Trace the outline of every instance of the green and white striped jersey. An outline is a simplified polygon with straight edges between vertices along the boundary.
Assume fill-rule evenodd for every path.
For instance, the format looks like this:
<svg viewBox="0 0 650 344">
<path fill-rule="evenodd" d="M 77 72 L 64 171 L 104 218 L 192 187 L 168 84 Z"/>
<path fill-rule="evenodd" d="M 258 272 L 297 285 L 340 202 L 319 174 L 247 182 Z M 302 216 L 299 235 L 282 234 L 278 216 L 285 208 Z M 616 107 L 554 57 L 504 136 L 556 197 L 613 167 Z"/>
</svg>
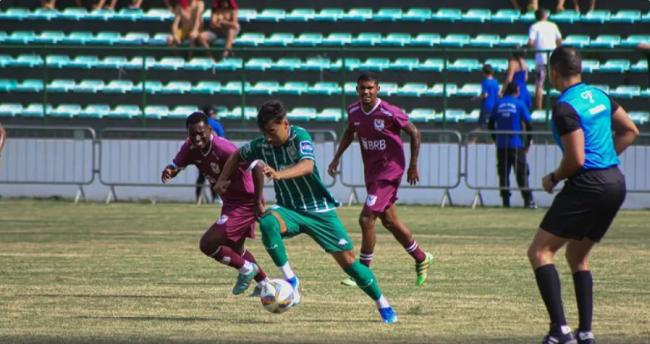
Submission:
<svg viewBox="0 0 650 344">
<path fill-rule="evenodd" d="M 240 154 L 243 160 L 249 163 L 259 159 L 278 171 L 289 168 L 306 159 L 314 160 L 314 146 L 310 135 L 305 129 L 295 126 L 290 126 L 289 139 L 283 146 L 275 147 L 266 142 L 263 136 L 255 139 L 243 146 L 240 150 Z M 332 210 L 341 205 L 330 193 L 321 180 L 317 167 L 315 165 L 313 174 L 286 180 L 274 181 L 274 187 L 278 204 L 289 209 L 313 212 L 324 212 Z"/>
</svg>

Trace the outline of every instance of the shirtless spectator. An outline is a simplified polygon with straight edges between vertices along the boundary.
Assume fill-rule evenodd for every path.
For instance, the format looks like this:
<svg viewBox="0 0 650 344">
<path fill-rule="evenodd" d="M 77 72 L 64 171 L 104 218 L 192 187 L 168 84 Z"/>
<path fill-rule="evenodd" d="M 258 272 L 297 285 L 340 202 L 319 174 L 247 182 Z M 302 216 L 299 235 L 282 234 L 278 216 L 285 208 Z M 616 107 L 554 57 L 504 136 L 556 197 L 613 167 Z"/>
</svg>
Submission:
<svg viewBox="0 0 650 344">
<path fill-rule="evenodd" d="M 238 7 L 234 0 L 216 0 L 212 8 L 212 12 L 209 25 L 209 29 L 201 33 L 198 41 L 201 46 L 205 48 L 209 48 L 211 42 L 214 42 L 219 36 L 223 36 L 225 40 L 224 51 L 222 55 L 224 57 L 233 56 L 232 50 L 233 42 L 240 31 L 240 27 L 237 16 L 238 14 Z M 208 56 L 213 58 L 212 54 L 208 50 Z"/>
<path fill-rule="evenodd" d="M 175 16 L 171 30 L 171 34 L 168 38 L 167 41 L 168 46 L 173 47 L 180 45 L 183 41 L 188 40 L 190 48 L 194 48 L 199 37 L 203 24 L 202 15 L 204 11 L 204 2 L 197 0 L 177 0 L 175 10 Z M 189 51 L 188 58 L 192 58 L 192 50 Z"/>
</svg>

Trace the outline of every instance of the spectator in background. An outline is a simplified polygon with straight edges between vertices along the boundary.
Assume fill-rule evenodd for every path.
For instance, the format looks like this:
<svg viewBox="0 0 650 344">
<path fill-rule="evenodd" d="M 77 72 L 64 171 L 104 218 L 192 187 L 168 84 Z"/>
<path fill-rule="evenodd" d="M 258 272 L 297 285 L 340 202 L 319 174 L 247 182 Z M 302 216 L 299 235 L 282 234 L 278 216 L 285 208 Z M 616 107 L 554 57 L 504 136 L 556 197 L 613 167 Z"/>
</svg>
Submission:
<svg viewBox="0 0 650 344">
<path fill-rule="evenodd" d="M 526 142 L 522 142 L 521 135 L 513 134 L 494 134 L 493 137 L 496 143 L 497 151 L 497 171 L 499 178 L 500 191 L 503 202 L 503 207 L 510 208 L 510 171 L 514 167 L 517 183 L 520 189 L 525 189 L 529 188 L 528 180 L 529 170 L 526 158 L 533 137 L 527 134 Z M 519 87 L 514 81 L 506 86 L 503 98 L 497 101 L 488 123 L 489 130 L 521 132 L 526 131 L 532 131 L 531 116 L 525 105 L 518 99 Z M 531 190 L 521 190 L 525 208 L 537 209 Z"/>
<path fill-rule="evenodd" d="M 589 0 L 589 12 L 593 12 L 595 10 L 596 0 Z M 575 9 L 578 12 L 580 12 L 580 3 L 579 5 L 580 0 L 573 0 Z"/>
<path fill-rule="evenodd" d="M 537 22 L 530 27 L 529 34 L 529 46 L 537 50 L 553 50 L 562 44 L 562 36 L 558 27 L 555 23 L 548 21 L 548 14 L 546 10 L 542 9 L 538 9 L 535 13 Z M 535 105 L 535 109 L 541 110 L 543 102 L 543 88 L 547 73 L 547 52 L 536 53 L 536 74 L 537 78 L 536 82 Z"/>
<path fill-rule="evenodd" d="M 529 11 L 537 11 L 539 8 L 539 0 L 531 0 L 529 5 L 528 8 Z M 556 7 L 557 12 L 565 11 L 564 10 L 564 8 L 565 0 L 558 0 L 557 9 Z M 574 0 L 574 4 L 575 4 L 577 0 Z"/>
<path fill-rule="evenodd" d="M 521 7 L 519 5 L 518 0 L 510 0 L 515 10 L 516 9 L 517 11 L 521 11 Z"/>
<path fill-rule="evenodd" d="M 213 5 L 212 12 L 209 25 L 209 29 L 200 34 L 199 43 L 203 48 L 210 48 L 210 43 L 215 41 L 219 36 L 223 36 L 225 40 L 223 57 L 233 56 L 232 49 L 233 44 L 236 37 L 240 31 L 240 26 L 238 22 L 238 7 L 234 0 L 216 0 Z M 214 58 L 211 52 L 207 52 L 209 57 Z"/>
<path fill-rule="evenodd" d="M 217 136 L 225 138 L 223 128 L 219 121 L 217 119 L 217 108 L 212 105 L 208 105 L 203 108 L 203 112 L 208 116 L 208 121 L 214 132 Z M 204 183 L 206 179 L 204 175 L 199 171 L 198 176 L 196 183 L 197 186 L 195 191 L 197 203 L 201 195 Z M 217 192 L 212 188 L 210 188 L 213 200 L 215 202 L 222 204 L 222 202 Z"/>
<path fill-rule="evenodd" d="M 4 128 L 0 122 L 0 166 L 1 164 L 1 156 L 2 152 L 6 139 L 6 132 Z"/>
<path fill-rule="evenodd" d="M 487 64 L 483 66 L 482 71 L 484 78 L 481 84 L 481 94 L 471 99 L 473 101 L 481 100 L 480 115 L 478 121 L 478 132 L 487 129 L 487 122 L 492 112 L 494 106 L 498 98 L 499 90 L 499 85 L 497 80 L 493 78 L 494 71 L 491 65 Z M 474 136 L 470 141 L 471 145 L 477 142 L 478 137 Z"/>
<path fill-rule="evenodd" d="M 518 51 L 511 54 L 509 60 L 509 64 L 506 77 L 500 95 L 503 95 L 508 84 L 512 82 L 516 83 L 519 87 L 519 94 L 518 99 L 522 101 L 526 105 L 528 109 L 532 109 L 530 94 L 527 88 L 527 80 L 528 76 L 527 71 L 527 65 L 523 53 Z"/>
<path fill-rule="evenodd" d="M 56 0 L 41 0 L 41 6 L 46 9 L 49 9 L 56 10 L 55 5 L 56 7 Z M 81 1 L 82 0 L 74 0 L 75 3 L 77 7 L 83 7 Z"/>
<path fill-rule="evenodd" d="M 171 35 L 168 37 L 167 42 L 168 46 L 175 47 L 179 45 L 185 40 L 189 40 L 189 45 L 191 49 L 195 46 L 203 26 L 203 20 L 202 16 L 204 11 L 204 2 L 197 0 L 177 0 L 175 10 L 175 17 L 171 29 Z M 192 58 L 192 50 L 189 51 L 188 58 Z"/>
</svg>

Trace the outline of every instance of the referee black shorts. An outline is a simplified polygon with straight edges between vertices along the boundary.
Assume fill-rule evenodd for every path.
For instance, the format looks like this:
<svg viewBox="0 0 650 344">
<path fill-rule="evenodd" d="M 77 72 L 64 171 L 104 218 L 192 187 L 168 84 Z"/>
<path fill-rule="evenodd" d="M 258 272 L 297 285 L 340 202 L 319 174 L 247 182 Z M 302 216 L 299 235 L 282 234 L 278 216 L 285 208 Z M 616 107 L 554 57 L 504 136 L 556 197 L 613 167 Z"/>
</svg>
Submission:
<svg viewBox="0 0 650 344">
<path fill-rule="evenodd" d="M 608 169 L 583 171 L 569 178 L 562 189 L 555 198 L 550 208 L 541 223 L 540 228 L 559 237 L 568 239 L 583 240 L 586 236 L 590 241 L 598 242 L 604 237 L 626 197 L 626 188 L 625 177 L 617 167 L 612 167 Z"/>
</svg>

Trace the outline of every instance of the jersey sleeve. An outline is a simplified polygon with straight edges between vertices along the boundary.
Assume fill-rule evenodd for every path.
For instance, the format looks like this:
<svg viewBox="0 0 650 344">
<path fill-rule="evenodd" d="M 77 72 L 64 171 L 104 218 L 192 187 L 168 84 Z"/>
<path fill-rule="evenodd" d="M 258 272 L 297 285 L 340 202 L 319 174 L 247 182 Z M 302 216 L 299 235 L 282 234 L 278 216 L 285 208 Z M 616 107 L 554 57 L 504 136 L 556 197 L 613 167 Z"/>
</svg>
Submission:
<svg viewBox="0 0 650 344">
<path fill-rule="evenodd" d="M 529 123 L 533 120 L 532 119 L 530 112 L 524 103 L 519 103 L 518 105 L 520 109 L 521 117 L 521 118 L 525 123 Z"/>
<path fill-rule="evenodd" d="M 532 25 L 529 30 L 529 39 L 531 40 L 535 40 L 537 36 L 537 25 Z"/>
<path fill-rule="evenodd" d="M 314 145 L 311 137 L 306 130 L 301 130 L 297 132 L 295 141 L 297 154 L 299 161 L 306 160 L 315 160 L 314 153 Z"/>
<path fill-rule="evenodd" d="M 486 79 L 481 82 L 481 95 L 484 95 L 489 93 L 489 86 Z"/>
<path fill-rule="evenodd" d="M 408 124 L 409 120 L 409 118 L 402 109 L 401 109 L 397 107 L 393 107 L 392 112 L 393 116 L 393 120 L 395 124 L 400 130 L 404 128 Z"/>
<path fill-rule="evenodd" d="M 171 166 L 172 166 L 177 169 L 185 169 L 190 163 L 189 154 L 190 156 L 190 145 L 186 141 L 181 147 L 174 159 L 172 161 Z"/>
<path fill-rule="evenodd" d="M 258 138 L 251 141 L 242 146 L 239 150 L 241 159 L 247 163 L 251 163 L 259 158 L 259 152 L 262 139 Z"/>
<path fill-rule="evenodd" d="M 558 102 L 554 107 L 552 113 L 552 119 L 557 129 L 559 135 L 562 136 L 570 133 L 579 129 L 581 129 L 581 125 L 579 116 L 575 110 L 572 106 L 566 103 L 562 102 Z"/>
</svg>

